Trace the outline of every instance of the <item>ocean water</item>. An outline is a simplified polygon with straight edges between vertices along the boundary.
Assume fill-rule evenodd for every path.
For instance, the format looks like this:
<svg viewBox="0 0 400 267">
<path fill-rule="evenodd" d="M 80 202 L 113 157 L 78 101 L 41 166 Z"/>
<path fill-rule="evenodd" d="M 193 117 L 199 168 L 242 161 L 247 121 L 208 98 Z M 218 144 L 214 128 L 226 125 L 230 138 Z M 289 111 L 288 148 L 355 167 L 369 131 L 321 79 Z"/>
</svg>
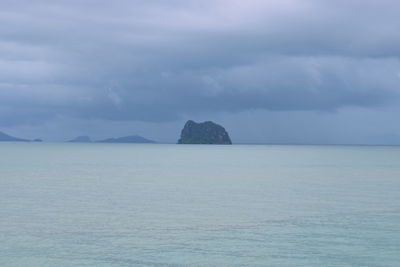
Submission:
<svg viewBox="0 0 400 267">
<path fill-rule="evenodd" d="M 169 145 L 2 143 L 0 149 L 0 266 L 196 266 L 369 266 L 400 267 L 400 147 L 358 146 L 277 146 L 255 145 L 211 146 Z"/>
</svg>

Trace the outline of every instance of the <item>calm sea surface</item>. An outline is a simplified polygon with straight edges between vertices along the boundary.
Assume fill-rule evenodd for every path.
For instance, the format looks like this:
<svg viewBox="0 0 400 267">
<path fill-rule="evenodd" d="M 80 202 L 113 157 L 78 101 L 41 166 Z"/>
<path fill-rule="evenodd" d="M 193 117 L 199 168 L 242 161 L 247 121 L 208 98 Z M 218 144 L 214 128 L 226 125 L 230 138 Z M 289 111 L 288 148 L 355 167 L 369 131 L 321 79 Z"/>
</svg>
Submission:
<svg viewBox="0 0 400 267">
<path fill-rule="evenodd" d="M 369 266 L 400 267 L 400 147 L 338 146 L 274 146 L 252 145 L 215 146 L 165 145 L 1 143 L 0 148 L 0 266 L 193 266 L 319 266 Z"/>
</svg>

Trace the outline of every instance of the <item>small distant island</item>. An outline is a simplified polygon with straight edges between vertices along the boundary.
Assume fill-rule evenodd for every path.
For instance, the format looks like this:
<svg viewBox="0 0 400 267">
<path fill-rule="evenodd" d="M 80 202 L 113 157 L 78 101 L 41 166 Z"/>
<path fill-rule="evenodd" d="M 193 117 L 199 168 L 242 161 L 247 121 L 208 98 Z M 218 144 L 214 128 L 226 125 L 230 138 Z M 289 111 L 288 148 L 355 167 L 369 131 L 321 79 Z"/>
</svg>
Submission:
<svg viewBox="0 0 400 267">
<path fill-rule="evenodd" d="M 0 142 L 30 142 L 31 140 L 19 138 L 11 136 L 2 132 L 0 132 Z"/>
<path fill-rule="evenodd" d="M 89 136 L 79 136 L 73 139 L 68 141 L 68 142 L 75 143 L 88 143 L 92 142 L 92 141 Z"/>
<path fill-rule="evenodd" d="M 110 138 L 102 140 L 92 141 L 92 139 L 88 136 L 79 136 L 71 140 L 70 140 L 66 142 L 75 143 L 156 143 L 155 141 L 147 139 L 141 136 L 137 135 L 131 135 L 133 136 L 129 136 L 114 138 Z"/>
<path fill-rule="evenodd" d="M 202 123 L 197 123 L 191 120 L 188 120 L 185 125 L 181 132 L 181 136 L 179 140 L 178 139 L 178 144 L 232 144 L 230 137 L 225 128 L 211 121 L 207 121 Z"/>
<path fill-rule="evenodd" d="M 96 142 L 103 143 L 156 143 L 155 141 L 147 139 L 141 136 L 137 135 L 132 135 L 134 136 L 128 136 L 116 138 L 111 138 L 103 140 L 96 141 Z"/>
</svg>

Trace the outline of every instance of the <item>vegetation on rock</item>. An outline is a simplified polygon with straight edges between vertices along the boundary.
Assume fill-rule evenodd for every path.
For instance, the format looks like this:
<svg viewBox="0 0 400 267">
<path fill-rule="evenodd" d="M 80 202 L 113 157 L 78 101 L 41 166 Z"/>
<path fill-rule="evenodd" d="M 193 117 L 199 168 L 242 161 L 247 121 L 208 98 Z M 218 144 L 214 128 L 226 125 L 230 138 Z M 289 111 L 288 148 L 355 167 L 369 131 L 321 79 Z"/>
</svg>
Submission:
<svg viewBox="0 0 400 267">
<path fill-rule="evenodd" d="M 179 140 L 178 139 L 178 144 L 232 144 L 231 140 L 225 128 L 211 121 L 207 121 L 202 123 L 197 123 L 191 120 L 188 120 L 185 125 L 181 132 L 181 136 Z"/>
</svg>

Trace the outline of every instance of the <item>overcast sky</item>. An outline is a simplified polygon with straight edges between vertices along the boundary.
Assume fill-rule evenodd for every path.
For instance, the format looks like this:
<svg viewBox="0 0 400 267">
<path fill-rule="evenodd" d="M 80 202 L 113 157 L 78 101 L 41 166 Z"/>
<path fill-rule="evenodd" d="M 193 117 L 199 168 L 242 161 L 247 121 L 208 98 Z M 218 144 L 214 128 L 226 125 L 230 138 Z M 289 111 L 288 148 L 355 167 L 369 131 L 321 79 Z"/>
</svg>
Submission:
<svg viewBox="0 0 400 267">
<path fill-rule="evenodd" d="M 176 142 L 184 122 L 190 118 L 199 121 L 212 120 L 225 126 L 235 143 L 333 143 L 400 144 L 400 1 L 396 0 L 198 0 L 46 0 L 0 0 L 0 130 L 24 138 L 42 138 L 49 141 L 62 141 L 80 135 L 88 135 L 96 139 L 137 134 L 162 142 Z"/>
</svg>

